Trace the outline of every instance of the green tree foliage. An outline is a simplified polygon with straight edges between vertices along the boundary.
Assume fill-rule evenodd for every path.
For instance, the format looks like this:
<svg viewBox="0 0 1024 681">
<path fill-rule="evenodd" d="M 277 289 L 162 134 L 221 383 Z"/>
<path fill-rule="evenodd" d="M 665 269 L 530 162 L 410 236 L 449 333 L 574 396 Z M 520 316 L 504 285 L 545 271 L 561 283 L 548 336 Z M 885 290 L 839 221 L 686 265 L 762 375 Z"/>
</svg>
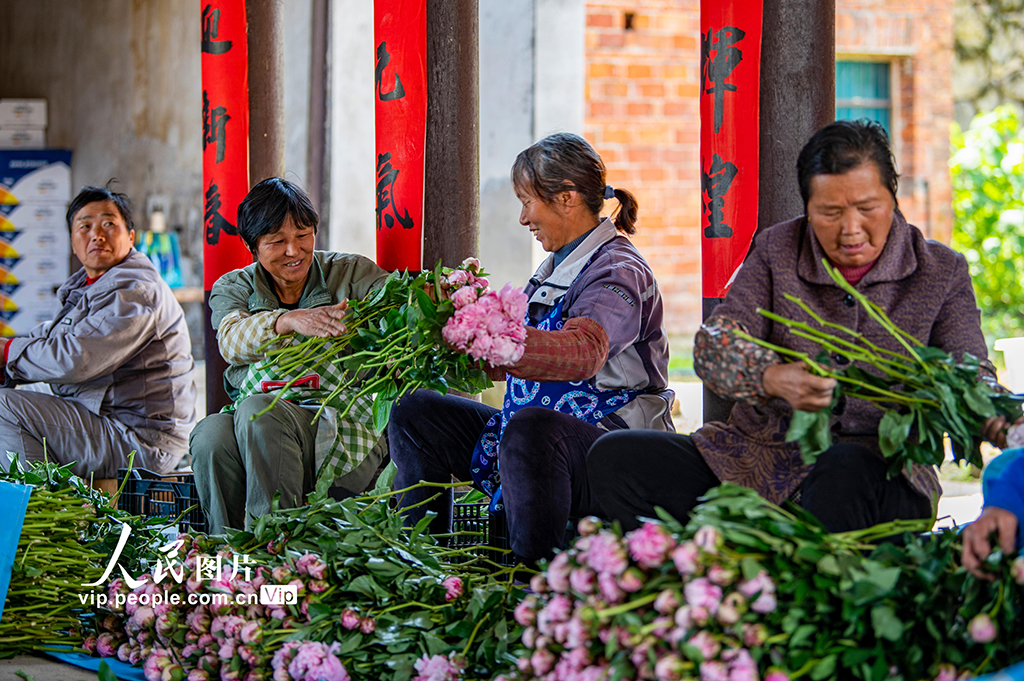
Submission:
<svg viewBox="0 0 1024 681">
<path fill-rule="evenodd" d="M 982 327 L 990 343 L 1000 337 L 1024 336 L 1024 192 L 1024 129 L 1013 106 L 1003 105 L 991 112 L 977 115 L 966 132 L 953 123 L 951 168 L 955 222 L 952 240 L 954 248 L 964 254 L 968 261 L 982 318 Z"/>
</svg>

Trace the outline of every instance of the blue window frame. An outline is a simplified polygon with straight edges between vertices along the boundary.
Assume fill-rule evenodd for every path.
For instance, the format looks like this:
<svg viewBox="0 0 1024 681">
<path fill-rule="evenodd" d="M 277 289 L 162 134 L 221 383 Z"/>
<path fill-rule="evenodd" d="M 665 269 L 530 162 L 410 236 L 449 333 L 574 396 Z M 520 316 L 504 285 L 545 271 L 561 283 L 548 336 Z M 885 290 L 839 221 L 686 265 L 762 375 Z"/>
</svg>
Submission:
<svg viewBox="0 0 1024 681">
<path fill-rule="evenodd" d="M 890 84 L 890 66 L 888 62 L 836 61 L 836 120 L 853 120 L 864 118 L 877 121 L 883 125 L 887 133 L 892 137 L 891 120 L 892 104 Z"/>
</svg>

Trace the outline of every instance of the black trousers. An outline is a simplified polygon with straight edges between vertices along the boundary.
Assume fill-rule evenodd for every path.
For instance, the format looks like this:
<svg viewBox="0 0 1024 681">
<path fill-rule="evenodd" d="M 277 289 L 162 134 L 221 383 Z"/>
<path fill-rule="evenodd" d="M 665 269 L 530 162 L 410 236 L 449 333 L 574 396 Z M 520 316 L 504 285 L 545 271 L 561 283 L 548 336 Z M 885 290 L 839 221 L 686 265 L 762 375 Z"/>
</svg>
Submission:
<svg viewBox="0 0 1024 681">
<path fill-rule="evenodd" d="M 588 483 L 585 461 L 588 449 L 605 431 L 568 415 L 537 406 L 518 410 L 507 425 L 499 449 L 501 480 L 512 551 L 527 562 L 550 557 L 555 549 L 561 547 L 568 519 L 601 514 Z M 425 390 L 419 390 L 402 398 L 393 409 L 388 427 L 390 454 L 398 469 L 394 488 L 401 489 L 422 481 L 435 482 L 469 481 L 472 453 L 486 422 L 498 410 L 474 401 Z M 451 530 L 452 496 L 450 491 L 428 504 L 408 511 L 408 520 L 415 523 L 428 509 L 438 514 L 430 529 L 437 534 Z M 406 494 L 399 502 L 400 507 L 413 505 L 436 494 L 437 489 L 423 488 Z"/>
<path fill-rule="evenodd" d="M 639 527 L 638 517 L 655 517 L 654 507 L 661 507 L 684 523 L 701 496 L 720 483 L 689 436 L 653 431 L 620 431 L 604 435 L 591 448 L 587 460 L 590 483 L 598 502 L 610 519 L 619 520 L 625 530 Z M 800 505 L 821 521 L 830 532 L 857 530 L 898 519 L 919 519 L 931 516 L 931 501 L 914 490 L 903 476 L 888 479 L 885 462 L 868 448 L 854 444 L 837 444 L 822 454 L 800 488 Z"/>
</svg>

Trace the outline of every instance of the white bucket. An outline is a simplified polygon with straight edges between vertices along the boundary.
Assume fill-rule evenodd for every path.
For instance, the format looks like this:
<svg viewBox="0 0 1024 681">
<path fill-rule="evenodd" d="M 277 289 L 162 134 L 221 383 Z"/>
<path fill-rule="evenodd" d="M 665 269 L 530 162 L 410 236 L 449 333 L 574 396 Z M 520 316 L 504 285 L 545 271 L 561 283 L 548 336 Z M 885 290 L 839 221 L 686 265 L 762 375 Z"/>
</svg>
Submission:
<svg viewBox="0 0 1024 681">
<path fill-rule="evenodd" d="M 1024 393 L 1024 337 L 996 339 L 994 346 L 995 350 L 1003 352 L 1004 359 L 1008 374 L 1007 387 L 1014 393 Z"/>
</svg>

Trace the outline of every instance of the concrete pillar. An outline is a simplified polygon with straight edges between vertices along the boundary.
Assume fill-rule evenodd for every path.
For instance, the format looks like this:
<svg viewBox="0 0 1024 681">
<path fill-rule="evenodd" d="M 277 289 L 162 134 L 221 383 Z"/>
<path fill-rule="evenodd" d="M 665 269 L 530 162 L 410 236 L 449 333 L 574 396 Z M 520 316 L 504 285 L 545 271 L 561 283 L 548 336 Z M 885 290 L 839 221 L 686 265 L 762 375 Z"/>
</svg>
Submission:
<svg viewBox="0 0 1024 681">
<path fill-rule="evenodd" d="M 764 0 L 760 102 L 760 141 L 758 230 L 803 214 L 804 209 L 796 176 L 796 161 L 800 150 L 814 132 L 835 120 L 835 0 Z"/>
<path fill-rule="evenodd" d="M 440 259 L 447 266 L 454 266 L 466 257 L 479 255 L 479 157 L 478 0 L 427 0 L 427 107 L 423 236 L 423 267 L 430 268 Z"/>
<path fill-rule="evenodd" d="M 250 150 L 250 180 L 251 186 L 269 177 L 283 176 L 285 167 L 284 92 L 284 8 L 282 0 L 247 0 L 246 5 L 248 26 L 249 88 L 250 126 L 249 130 Z"/>
</svg>

